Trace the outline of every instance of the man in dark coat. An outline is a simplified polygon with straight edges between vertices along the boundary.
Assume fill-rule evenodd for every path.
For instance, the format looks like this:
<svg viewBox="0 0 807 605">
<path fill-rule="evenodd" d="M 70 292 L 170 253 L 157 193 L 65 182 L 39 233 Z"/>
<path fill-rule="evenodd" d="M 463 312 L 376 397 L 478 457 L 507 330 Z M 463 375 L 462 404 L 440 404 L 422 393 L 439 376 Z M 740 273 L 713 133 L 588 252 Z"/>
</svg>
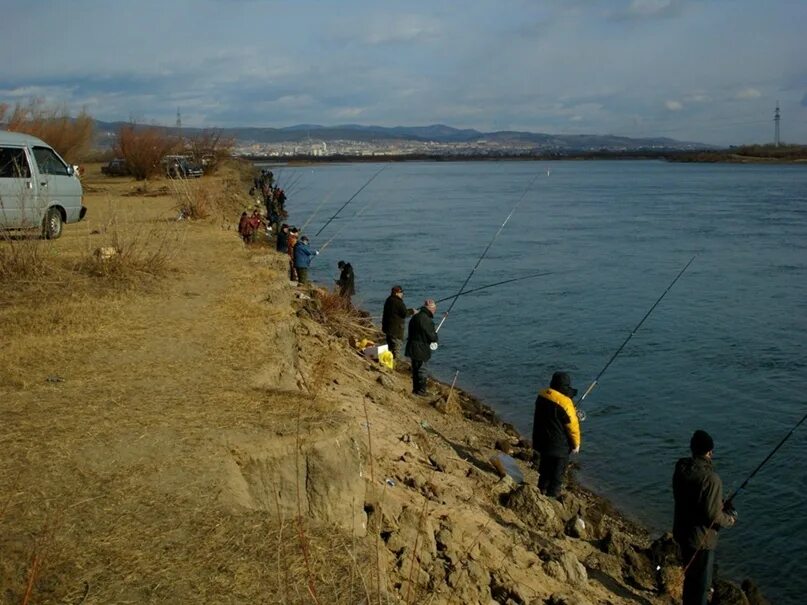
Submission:
<svg viewBox="0 0 807 605">
<path fill-rule="evenodd" d="M 386 299 L 383 310 L 382 321 L 382 331 L 385 335 L 388 348 L 396 360 L 401 356 L 403 346 L 404 324 L 406 317 L 411 316 L 415 313 L 415 309 L 408 309 L 403 301 L 404 293 L 401 285 L 396 285 L 391 290 L 390 296 Z"/>
<path fill-rule="evenodd" d="M 690 441 L 691 457 L 679 459 L 676 464 L 673 479 L 673 492 L 675 501 L 673 535 L 680 548 L 685 572 L 683 591 L 683 605 L 706 605 L 709 591 L 711 587 L 714 562 L 714 553 L 717 545 L 719 528 L 734 526 L 737 516 L 730 503 L 723 503 L 722 481 L 712 467 L 714 444 L 712 437 L 703 430 L 696 430 Z"/>
<path fill-rule="evenodd" d="M 340 270 L 340 275 L 336 283 L 339 287 L 339 293 L 341 297 L 347 301 L 348 305 L 351 305 L 351 298 L 355 293 L 355 278 L 352 266 L 350 263 L 340 260 L 337 265 Z"/>
<path fill-rule="evenodd" d="M 437 307 L 435 301 L 431 299 L 426 299 L 422 307 L 411 319 L 408 326 L 408 337 L 405 351 L 405 355 L 411 359 L 413 386 L 413 393 L 422 396 L 428 396 L 427 387 L 427 374 L 425 365 L 431 356 L 431 352 L 437 349 L 438 343 L 438 338 L 433 319 Z"/>
<path fill-rule="evenodd" d="M 550 387 L 541 391 L 536 399 L 533 426 L 533 447 L 540 455 L 538 488 L 543 493 L 551 497 L 559 498 L 567 465 L 571 453 L 580 453 L 581 435 L 578 417 L 572 398 L 577 394 L 577 390 L 572 388 L 569 374 L 564 372 L 555 372 L 552 377 Z"/>
<path fill-rule="evenodd" d="M 276 249 L 278 252 L 287 253 L 288 246 L 289 232 L 289 227 L 286 223 L 282 224 L 280 229 L 277 233 L 276 245 Z"/>
</svg>

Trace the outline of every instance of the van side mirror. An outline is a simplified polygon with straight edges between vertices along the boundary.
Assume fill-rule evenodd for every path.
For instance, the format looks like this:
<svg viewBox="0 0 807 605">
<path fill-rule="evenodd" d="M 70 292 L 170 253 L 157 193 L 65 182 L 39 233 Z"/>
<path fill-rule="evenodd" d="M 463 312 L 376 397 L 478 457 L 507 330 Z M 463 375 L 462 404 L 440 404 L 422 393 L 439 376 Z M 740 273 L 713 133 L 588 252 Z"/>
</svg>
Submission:
<svg viewBox="0 0 807 605">
<path fill-rule="evenodd" d="M 77 172 L 77 167 L 72 165 L 68 165 L 67 168 L 67 172 L 68 176 L 74 176 Z"/>
</svg>

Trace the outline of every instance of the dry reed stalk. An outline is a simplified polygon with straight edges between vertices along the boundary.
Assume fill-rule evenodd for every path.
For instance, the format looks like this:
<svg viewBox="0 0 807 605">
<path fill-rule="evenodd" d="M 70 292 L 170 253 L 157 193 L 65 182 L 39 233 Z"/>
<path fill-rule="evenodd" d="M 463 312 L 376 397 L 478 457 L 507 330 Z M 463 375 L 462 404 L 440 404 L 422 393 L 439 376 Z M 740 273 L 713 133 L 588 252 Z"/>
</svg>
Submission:
<svg viewBox="0 0 807 605">
<path fill-rule="evenodd" d="M 367 398 L 363 397 L 363 406 L 368 438 L 368 452 L 370 471 L 371 485 L 375 488 L 372 441 L 367 403 Z M 379 542 L 380 536 L 376 530 L 375 535 L 375 560 L 376 582 L 377 594 L 379 605 L 381 602 L 380 564 Z M 381 502 L 379 502 L 379 519 L 382 517 Z M 386 487 L 386 483 L 382 494 L 382 498 Z"/>
<path fill-rule="evenodd" d="M 12 486 L 8 491 L 8 495 L 3 506 L 0 510 L 0 520 L 2 520 L 5 514 L 9 507 L 14 496 L 22 474 L 22 468 L 20 467 L 14 480 L 10 485 Z"/>
<path fill-rule="evenodd" d="M 298 537 L 306 568 L 307 574 L 307 585 L 309 593 L 316 605 L 319 605 L 314 578 L 311 566 L 308 546 L 303 525 L 303 518 L 302 514 L 299 473 L 300 431 L 301 400 L 298 400 L 297 411 L 295 456 L 296 492 L 298 515 L 297 521 Z"/>
<path fill-rule="evenodd" d="M 420 514 L 418 526 L 416 532 L 414 545 L 413 546 L 407 585 L 407 589 L 405 597 L 405 603 L 409 604 L 410 602 L 409 598 L 412 586 L 412 577 L 414 569 L 417 550 L 419 543 L 420 534 L 422 527 L 422 523 L 429 498 L 424 497 L 424 503 Z"/>
<path fill-rule="evenodd" d="M 478 543 L 481 536 L 493 519 L 489 518 L 476 535 L 469 548 L 462 551 L 469 554 Z M 452 601 L 455 594 L 456 586 L 458 586 L 460 578 L 462 578 L 462 573 L 465 572 L 467 573 L 467 567 L 468 566 L 464 565 L 461 570 L 456 581 L 449 594 L 448 601 L 449 605 Z"/>
<path fill-rule="evenodd" d="M 35 584 L 42 569 L 46 556 L 50 549 L 54 538 L 55 528 L 55 520 L 51 519 L 46 524 L 42 533 L 35 542 L 31 562 L 28 569 L 26 588 L 21 604 L 28 605 L 33 594 Z"/>
<path fill-rule="evenodd" d="M 450 403 L 451 398 L 456 384 L 459 372 L 459 370 L 455 370 L 455 375 L 452 381 L 449 391 L 448 395 L 446 397 L 446 403 Z"/>
<path fill-rule="evenodd" d="M 272 490 L 275 502 L 277 514 L 279 521 L 279 528 L 277 554 L 277 577 L 278 585 L 283 587 L 282 602 L 286 604 L 287 596 L 287 591 L 289 583 L 288 574 L 288 567 L 281 564 L 282 555 L 285 555 L 285 552 L 281 553 L 281 551 L 285 551 L 283 540 L 282 538 L 284 526 L 284 521 L 280 506 L 278 492 L 273 488 Z M 284 577 L 282 583 L 280 579 L 281 573 L 281 568 L 282 566 L 284 571 L 283 575 Z"/>
</svg>

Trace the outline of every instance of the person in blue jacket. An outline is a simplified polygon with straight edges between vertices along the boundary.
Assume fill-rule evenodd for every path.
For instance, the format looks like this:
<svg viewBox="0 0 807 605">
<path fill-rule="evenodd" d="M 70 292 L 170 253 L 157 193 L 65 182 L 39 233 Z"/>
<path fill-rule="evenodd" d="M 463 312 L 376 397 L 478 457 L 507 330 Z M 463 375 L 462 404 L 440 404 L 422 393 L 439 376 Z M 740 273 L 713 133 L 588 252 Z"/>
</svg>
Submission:
<svg viewBox="0 0 807 605">
<path fill-rule="evenodd" d="M 309 240 L 307 236 L 302 236 L 299 241 L 294 247 L 294 264 L 298 277 L 298 284 L 304 284 L 308 283 L 308 269 L 312 260 L 319 252 L 310 248 L 309 244 Z"/>
</svg>

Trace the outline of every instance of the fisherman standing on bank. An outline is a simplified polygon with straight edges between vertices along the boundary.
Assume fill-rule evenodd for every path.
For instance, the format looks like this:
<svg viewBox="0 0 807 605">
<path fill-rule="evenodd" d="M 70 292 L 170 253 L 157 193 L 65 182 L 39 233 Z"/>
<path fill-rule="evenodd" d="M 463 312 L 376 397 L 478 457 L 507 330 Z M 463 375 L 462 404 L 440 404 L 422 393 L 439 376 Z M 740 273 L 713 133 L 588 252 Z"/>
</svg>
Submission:
<svg viewBox="0 0 807 605">
<path fill-rule="evenodd" d="M 552 377 L 550 387 L 540 392 L 535 403 L 533 430 L 533 447 L 540 455 L 538 488 L 545 495 L 556 498 L 560 495 L 566 468 L 572 453 L 579 453 L 581 442 L 581 433 L 578 417 L 572 398 L 577 394 L 577 390 L 572 388 L 569 374 L 564 372 L 555 372 Z"/>
<path fill-rule="evenodd" d="M 408 337 L 405 351 L 405 355 L 410 358 L 412 368 L 413 394 L 421 396 L 428 396 L 427 385 L 427 372 L 425 366 L 431 356 L 431 352 L 438 348 L 438 337 L 433 320 L 437 307 L 433 299 L 426 299 L 422 308 L 410 319 L 408 327 Z"/>
<path fill-rule="evenodd" d="M 339 288 L 339 292 L 340 296 L 347 301 L 348 305 L 351 305 L 351 298 L 355 293 L 355 278 L 353 269 L 351 264 L 341 260 L 336 264 L 340 271 L 340 275 L 336 283 Z"/>
<path fill-rule="evenodd" d="M 679 459 L 676 464 L 673 479 L 673 492 L 675 501 L 673 535 L 680 548 L 685 572 L 683 591 L 683 605 L 706 605 L 711 586 L 718 532 L 721 527 L 731 527 L 736 523 L 737 515 L 729 503 L 723 503 L 722 482 L 712 466 L 714 443 L 712 437 L 704 430 L 696 430 L 690 442 L 691 457 Z"/>
<path fill-rule="evenodd" d="M 309 240 L 307 236 L 302 236 L 294 247 L 294 265 L 298 278 L 298 284 L 308 284 L 308 270 L 313 257 L 320 253 L 316 250 L 312 250 L 309 245 Z"/>
<path fill-rule="evenodd" d="M 396 285 L 391 290 L 391 292 L 384 304 L 382 319 L 382 331 L 385 335 L 388 348 L 396 360 L 400 358 L 403 346 L 404 325 L 405 319 L 415 313 L 415 309 L 408 309 L 403 301 L 404 293 L 401 285 Z"/>
</svg>

